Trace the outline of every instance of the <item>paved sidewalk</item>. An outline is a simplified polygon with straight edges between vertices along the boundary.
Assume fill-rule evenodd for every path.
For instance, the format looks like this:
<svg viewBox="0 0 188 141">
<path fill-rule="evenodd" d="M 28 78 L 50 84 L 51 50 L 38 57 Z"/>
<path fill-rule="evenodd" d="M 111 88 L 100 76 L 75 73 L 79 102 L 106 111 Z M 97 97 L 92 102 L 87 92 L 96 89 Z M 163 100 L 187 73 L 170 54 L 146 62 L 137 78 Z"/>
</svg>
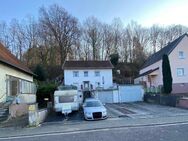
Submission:
<svg viewBox="0 0 188 141">
<path fill-rule="evenodd" d="M 125 127 L 142 126 L 146 126 L 160 124 L 180 123 L 186 122 L 187 124 L 188 122 L 188 116 L 186 115 L 182 116 L 167 117 L 155 118 L 150 118 L 146 119 L 146 118 L 141 119 L 123 118 L 110 118 L 106 120 L 96 121 L 89 121 L 91 122 L 86 121 L 81 123 L 73 124 L 63 124 L 60 122 L 53 123 L 49 124 L 43 124 L 39 127 L 33 128 L 1 128 L 0 131 L 0 139 L 4 137 L 17 136 L 23 136 L 41 134 L 57 133 L 62 132 L 72 132 L 77 131 L 92 130 L 97 129 L 112 128 Z"/>
</svg>

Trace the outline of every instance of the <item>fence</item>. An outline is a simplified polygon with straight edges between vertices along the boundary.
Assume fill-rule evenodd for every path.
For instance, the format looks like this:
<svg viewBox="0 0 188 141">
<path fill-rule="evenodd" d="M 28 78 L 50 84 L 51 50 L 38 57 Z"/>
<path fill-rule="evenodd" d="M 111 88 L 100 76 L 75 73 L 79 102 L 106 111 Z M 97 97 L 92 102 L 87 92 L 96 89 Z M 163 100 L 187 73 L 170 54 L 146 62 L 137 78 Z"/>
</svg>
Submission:
<svg viewBox="0 0 188 141">
<path fill-rule="evenodd" d="M 155 94 L 163 92 L 162 91 L 162 87 L 160 86 L 158 87 L 149 87 L 144 89 L 145 93 L 154 93 Z"/>
</svg>

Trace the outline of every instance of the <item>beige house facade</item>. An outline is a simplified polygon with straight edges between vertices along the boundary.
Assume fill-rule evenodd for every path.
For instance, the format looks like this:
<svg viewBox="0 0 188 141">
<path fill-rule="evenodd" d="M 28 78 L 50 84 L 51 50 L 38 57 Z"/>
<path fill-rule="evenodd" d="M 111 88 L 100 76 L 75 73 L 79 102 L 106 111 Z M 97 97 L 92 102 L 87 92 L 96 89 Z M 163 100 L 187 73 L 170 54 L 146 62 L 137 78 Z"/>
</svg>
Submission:
<svg viewBox="0 0 188 141">
<path fill-rule="evenodd" d="M 154 54 L 150 56 L 143 66 L 141 70 L 139 71 L 139 75 L 135 80 L 135 84 L 141 83 L 147 87 L 160 87 L 163 85 L 162 66 L 162 55 L 167 54 L 169 58 L 171 69 L 172 76 L 173 80 L 173 88 L 172 93 L 187 93 L 188 91 L 188 36 L 187 34 L 183 34 L 183 35 L 176 39 L 160 50 Z"/>
<path fill-rule="evenodd" d="M 13 55 L 1 44 L 0 45 L 0 103 L 4 103 L 10 99 L 13 99 L 17 97 L 19 98 L 19 102 L 22 103 L 35 103 L 36 101 L 36 87 L 34 83 L 33 82 L 33 76 L 34 74 L 23 64 Z"/>
</svg>

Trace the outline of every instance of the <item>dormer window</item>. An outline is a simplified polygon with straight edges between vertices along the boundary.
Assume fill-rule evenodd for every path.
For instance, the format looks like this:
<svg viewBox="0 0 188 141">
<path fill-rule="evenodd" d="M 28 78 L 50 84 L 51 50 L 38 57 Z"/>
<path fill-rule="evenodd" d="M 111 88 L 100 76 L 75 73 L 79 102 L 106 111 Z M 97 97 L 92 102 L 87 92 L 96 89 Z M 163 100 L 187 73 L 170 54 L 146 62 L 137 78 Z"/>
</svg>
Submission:
<svg viewBox="0 0 188 141">
<path fill-rule="evenodd" d="M 179 59 L 184 59 L 185 57 L 184 52 L 183 51 L 179 51 Z"/>
</svg>

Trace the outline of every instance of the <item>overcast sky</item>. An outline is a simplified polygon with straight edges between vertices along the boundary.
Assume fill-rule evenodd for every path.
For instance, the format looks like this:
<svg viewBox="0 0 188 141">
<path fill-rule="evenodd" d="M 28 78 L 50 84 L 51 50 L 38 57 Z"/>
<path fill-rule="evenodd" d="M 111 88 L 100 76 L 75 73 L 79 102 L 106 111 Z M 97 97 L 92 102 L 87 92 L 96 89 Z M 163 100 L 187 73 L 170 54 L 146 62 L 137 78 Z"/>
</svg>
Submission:
<svg viewBox="0 0 188 141">
<path fill-rule="evenodd" d="M 81 22 L 90 16 L 96 16 L 99 20 L 104 22 L 109 23 L 116 17 L 118 17 L 122 20 L 125 25 L 132 20 L 136 21 L 144 26 L 150 26 L 153 24 L 167 25 L 174 24 L 180 24 L 188 26 L 188 0 L 1 0 L 0 9 L 0 21 L 4 21 L 8 22 L 12 19 L 15 18 L 20 20 L 24 19 L 28 15 L 32 15 L 37 18 L 38 16 L 38 11 L 39 7 L 44 6 L 48 6 L 54 3 L 58 4 L 65 8 L 69 13 L 78 18 Z"/>
</svg>

